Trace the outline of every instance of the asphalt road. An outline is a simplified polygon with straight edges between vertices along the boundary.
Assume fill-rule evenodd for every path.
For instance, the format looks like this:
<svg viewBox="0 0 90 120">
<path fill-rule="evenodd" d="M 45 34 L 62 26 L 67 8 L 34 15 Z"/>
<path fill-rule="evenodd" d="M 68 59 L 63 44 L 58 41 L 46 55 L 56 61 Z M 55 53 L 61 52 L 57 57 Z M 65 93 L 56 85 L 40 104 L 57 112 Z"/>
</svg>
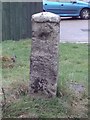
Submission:
<svg viewBox="0 0 90 120">
<path fill-rule="evenodd" d="M 65 42 L 80 43 L 88 43 L 89 42 L 90 34 L 89 36 L 90 32 L 90 20 L 82 20 L 79 18 L 74 18 L 76 19 L 70 18 L 61 18 L 60 29 L 60 42 Z"/>
</svg>

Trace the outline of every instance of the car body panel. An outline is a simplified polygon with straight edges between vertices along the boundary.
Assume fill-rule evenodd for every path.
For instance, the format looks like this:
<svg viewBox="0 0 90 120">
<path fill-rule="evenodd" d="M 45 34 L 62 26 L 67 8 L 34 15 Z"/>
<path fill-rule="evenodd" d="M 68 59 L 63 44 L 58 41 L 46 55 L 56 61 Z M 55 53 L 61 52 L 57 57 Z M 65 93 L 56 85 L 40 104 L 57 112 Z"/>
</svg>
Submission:
<svg viewBox="0 0 90 120">
<path fill-rule="evenodd" d="M 75 16 L 79 16 L 80 15 L 80 11 L 85 8 L 89 8 L 90 10 L 90 4 L 86 3 L 88 2 L 84 2 L 77 0 L 76 2 L 72 2 L 67 0 L 68 1 L 63 2 L 45 1 L 43 3 L 43 9 L 48 12 L 52 12 L 59 15 L 63 17 L 66 17 L 73 16 L 71 17 Z"/>
</svg>

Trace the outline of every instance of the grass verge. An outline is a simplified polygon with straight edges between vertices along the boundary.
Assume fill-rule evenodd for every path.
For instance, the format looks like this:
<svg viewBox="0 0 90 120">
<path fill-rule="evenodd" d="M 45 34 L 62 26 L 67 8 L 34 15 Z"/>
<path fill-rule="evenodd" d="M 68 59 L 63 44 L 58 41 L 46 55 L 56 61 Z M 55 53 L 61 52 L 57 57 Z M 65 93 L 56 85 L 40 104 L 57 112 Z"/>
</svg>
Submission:
<svg viewBox="0 0 90 120">
<path fill-rule="evenodd" d="M 80 117 L 87 117 L 87 105 L 88 99 L 87 101 L 88 95 L 88 46 L 89 45 L 85 44 L 61 43 L 59 46 L 59 70 L 58 91 L 58 97 L 53 99 L 48 100 L 40 99 L 34 99 L 29 96 L 28 95 L 29 74 L 29 69 L 30 63 L 29 63 L 31 47 L 31 41 L 29 40 L 12 41 L 8 40 L 9 41 L 3 41 L 2 44 L 2 56 L 8 58 L 7 62 L 3 61 L 2 62 L 2 77 L 3 87 L 5 92 L 6 102 L 5 109 L 3 112 L 3 117 L 27 117 L 32 118 L 30 117 L 37 118 L 55 118 Z M 12 65 L 10 58 L 16 56 L 15 61 Z"/>
</svg>

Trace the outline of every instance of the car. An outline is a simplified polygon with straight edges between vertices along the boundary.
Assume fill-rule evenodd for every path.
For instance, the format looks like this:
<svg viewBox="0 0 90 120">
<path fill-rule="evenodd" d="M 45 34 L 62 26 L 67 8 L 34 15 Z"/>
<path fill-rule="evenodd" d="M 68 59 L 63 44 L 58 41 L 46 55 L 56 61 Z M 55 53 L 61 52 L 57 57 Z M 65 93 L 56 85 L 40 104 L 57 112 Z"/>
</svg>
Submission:
<svg viewBox="0 0 90 120">
<path fill-rule="evenodd" d="M 44 0 L 43 3 L 43 11 L 47 12 L 51 12 L 59 15 L 62 17 L 79 17 L 83 19 L 90 19 L 90 3 L 88 2 L 83 1 L 79 0 L 58 0 L 60 1 L 51 0 L 53 1 L 49 0 Z"/>
</svg>

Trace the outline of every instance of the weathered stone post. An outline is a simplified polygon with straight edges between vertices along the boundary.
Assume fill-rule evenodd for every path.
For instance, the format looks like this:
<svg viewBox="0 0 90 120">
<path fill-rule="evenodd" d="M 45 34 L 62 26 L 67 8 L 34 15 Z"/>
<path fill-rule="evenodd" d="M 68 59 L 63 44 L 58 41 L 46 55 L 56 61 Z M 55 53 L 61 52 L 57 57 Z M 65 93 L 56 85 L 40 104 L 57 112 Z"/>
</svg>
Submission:
<svg viewBox="0 0 90 120">
<path fill-rule="evenodd" d="M 60 17 L 57 15 L 52 13 L 46 12 L 42 12 L 37 14 L 32 15 L 32 46 L 31 50 L 30 67 L 30 94 L 31 92 L 33 96 L 34 95 L 50 97 L 56 96 L 57 89 L 58 71 L 58 46 L 60 38 Z"/>
</svg>

